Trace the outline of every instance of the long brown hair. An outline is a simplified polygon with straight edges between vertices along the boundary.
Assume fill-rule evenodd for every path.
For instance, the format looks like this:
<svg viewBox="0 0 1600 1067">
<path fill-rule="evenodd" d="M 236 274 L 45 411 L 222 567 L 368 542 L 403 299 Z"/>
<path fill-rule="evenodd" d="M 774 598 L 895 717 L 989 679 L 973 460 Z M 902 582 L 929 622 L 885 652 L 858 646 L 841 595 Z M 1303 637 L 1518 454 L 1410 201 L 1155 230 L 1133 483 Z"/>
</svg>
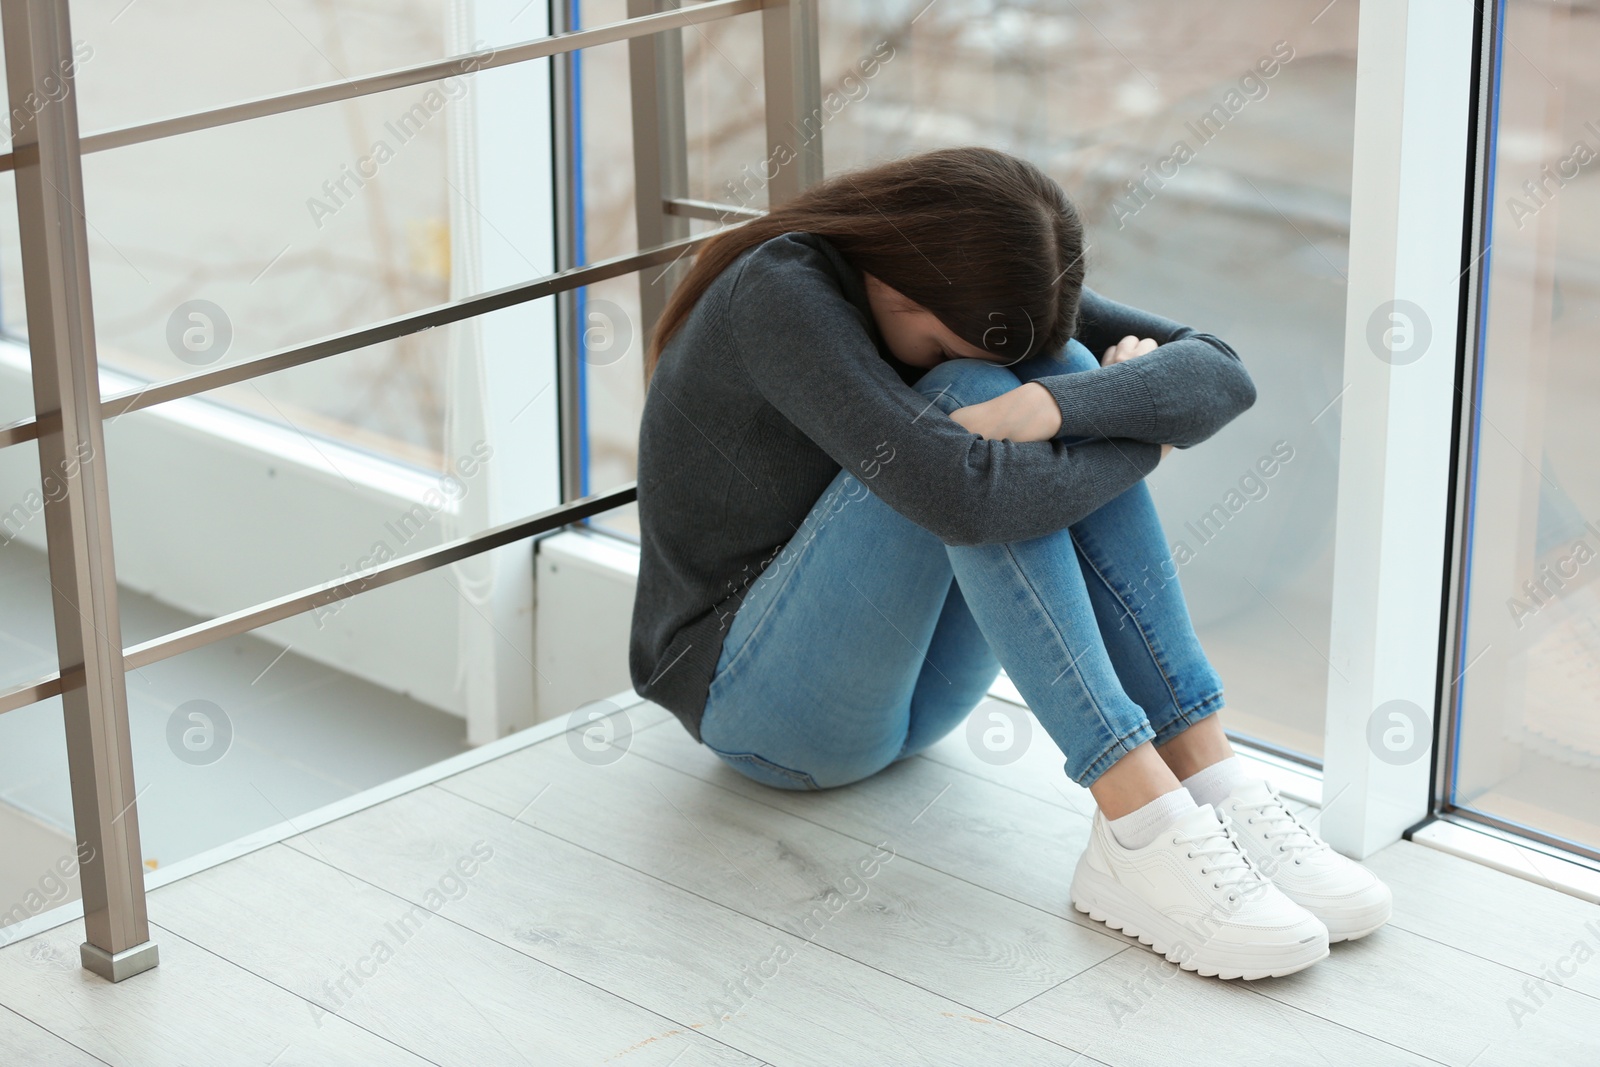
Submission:
<svg viewBox="0 0 1600 1067">
<path fill-rule="evenodd" d="M 781 234 L 798 231 L 824 236 L 856 269 L 871 275 L 927 309 L 962 339 L 1011 363 L 1040 351 L 1060 352 L 1074 333 L 1084 274 L 1082 221 L 1060 185 L 1030 162 L 983 146 L 936 150 L 834 176 L 816 184 L 778 208 L 706 242 L 664 308 L 645 357 L 646 382 L 652 377 L 662 350 L 712 282 L 743 252 Z"/>
</svg>

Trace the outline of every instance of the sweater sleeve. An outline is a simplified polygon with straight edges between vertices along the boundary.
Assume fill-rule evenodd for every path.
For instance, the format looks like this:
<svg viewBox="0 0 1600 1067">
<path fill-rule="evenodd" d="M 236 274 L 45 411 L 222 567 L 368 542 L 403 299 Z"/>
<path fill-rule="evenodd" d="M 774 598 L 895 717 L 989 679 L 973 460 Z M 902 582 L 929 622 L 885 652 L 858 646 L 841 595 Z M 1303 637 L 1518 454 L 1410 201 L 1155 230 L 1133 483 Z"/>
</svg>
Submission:
<svg viewBox="0 0 1600 1067">
<path fill-rule="evenodd" d="M 1163 317 L 1110 300 L 1086 288 L 1082 290 L 1077 338 L 1098 360 L 1125 335 L 1154 338 L 1159 347 L 1141 356 L 1108 366 L 1036 378 L 1056 399 L 1062 414 L 1062 435 L 1124 438 L 1188 448 L 1205 440 L 1251 406 L 1257 397 L 1254 384 L 1236 352 L 1222 340 Z"/>
<path fill-rule="evenodd" d="M 846 299 L 823 252 L 790 234 L 758 245 L 739 266 L 722 304 L 725 333 L 734 358 L 766 401 L 806 436 L 898 512 L 951 545 L 971 545 L 1028 539 L 1057 531 L 1083 518 L 1145 477 L 1161 458 L 1159 444 L 1120 439 L 1098 440 L 1069 445 L 1058 440 L 1031 442 L 986 439 L 954 422 L 927 396 L 904 383 L 878 352 L 859 310 Z"/>
</svg>

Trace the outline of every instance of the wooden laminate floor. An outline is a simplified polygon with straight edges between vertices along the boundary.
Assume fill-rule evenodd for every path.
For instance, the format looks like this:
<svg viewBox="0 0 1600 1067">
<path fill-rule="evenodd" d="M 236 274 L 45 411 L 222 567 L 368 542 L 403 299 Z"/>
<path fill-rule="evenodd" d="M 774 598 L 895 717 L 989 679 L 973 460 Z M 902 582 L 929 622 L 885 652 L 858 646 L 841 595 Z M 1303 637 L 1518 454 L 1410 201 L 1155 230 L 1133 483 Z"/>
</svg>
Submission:
<svg viewBox="0 0 1600 1067">
<path fill-rule="evenodd" d="M 1357 1065 L 1438 1063 L 1472 1067 L 1600 1064 L 1600 907 L 1406 841 L 1382 851 L 1369 864 L 1394 887 L 1398 909 L 1392 924 L 1297 975 L 1242 984 L 1178 973 L 1150 951 L 1072 910 L 1066 888 L 1088 828 L 1089 795 L 1062 777 L 1055 747 L 1036 743 L 1017 764 L 991 767 L 972 754 L 960 733 L 856 786 L 807 794 L 767 789 L 726 768 L 657 706 L 629 707 L 628 749 L 588 749 L 575 734 L 559 735 L 165 886 L 148 897 L 162 966 L 114 987 L 78 968 L 79 921 L 0 949 L 0 1066 L 20 1065 L 590 1065 L 629 1067 L 885 1067 L 889 1065 Z"/>
</svg>

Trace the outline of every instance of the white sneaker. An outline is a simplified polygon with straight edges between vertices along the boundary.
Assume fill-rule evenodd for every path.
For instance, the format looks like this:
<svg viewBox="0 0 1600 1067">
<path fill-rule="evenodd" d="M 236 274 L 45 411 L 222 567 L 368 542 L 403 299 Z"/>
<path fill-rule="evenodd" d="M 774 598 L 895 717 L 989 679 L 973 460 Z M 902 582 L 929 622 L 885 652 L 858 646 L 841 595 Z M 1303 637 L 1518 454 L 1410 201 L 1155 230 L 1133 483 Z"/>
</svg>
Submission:
<svg viewBox="0 0 1600 1067">
<path fill-rule="evenodd" d="M 1319 918 L 1327 926 L 1331 943 L 1363 937 L 1387 922 L 1392 912 L 1392 894 L 1386 885 L 1360 864 L 1336 852 L 1289 811 L 1278 794 L 1264 778 L 1241 783 L 1217 806 L 1253 862 L 1291 899 Z"/>
<path fill-rule="evenodd" d="M 1116 840 L 1104 815 L 1096 809 L 1088 845 L 1077 864 L 1071 885 L 1071 901 L 1079 911 L 1137 939 L 1182 968 L 1207 976 L 1250 979 L 1294 973 L 1328 956 L 1329 936 L 1323 922 L 1291 900 L 1251 863 L 1209 803 L 1181 817 L 1143 849 L 1126 849 Z"/>
</svg>

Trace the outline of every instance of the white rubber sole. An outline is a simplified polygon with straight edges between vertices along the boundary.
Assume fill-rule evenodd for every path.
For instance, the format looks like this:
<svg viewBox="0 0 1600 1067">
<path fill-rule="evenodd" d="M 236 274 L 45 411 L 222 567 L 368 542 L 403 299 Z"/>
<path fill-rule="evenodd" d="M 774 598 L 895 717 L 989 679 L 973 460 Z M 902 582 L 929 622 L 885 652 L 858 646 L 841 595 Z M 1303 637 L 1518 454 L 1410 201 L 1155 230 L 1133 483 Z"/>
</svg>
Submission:
<svg viewBox="0 0 1600 1067">
<path fill-rule="evenodd" d="M 1304 969 L 1329 956 L 1328 940 L 1318 937 L 1290 945 L 1224 946 L 1210 942 L 1195 947 L 1182 959 L 1176 948 L 1190 944 L 1194 935 L 1129 892 L 1116 881 L 1080 864 L 1072 880 L 1070 894 L 1074 909 L 1132 937 L 1181 968 L 1210 978 L 1251 980 L 1288 975 Z"/>
<path fill-rule="evenodd" d="M 1380 909 L 1370 909 L 1366 912 L 1347 916 L 1335 916 L 1317 915 L 1328 929 L 1330 943 L 1356 940 L 1366 936 L 1386 924 L 1392 916 L 1392 902 L 1386 902 Z"/>
</svg>

